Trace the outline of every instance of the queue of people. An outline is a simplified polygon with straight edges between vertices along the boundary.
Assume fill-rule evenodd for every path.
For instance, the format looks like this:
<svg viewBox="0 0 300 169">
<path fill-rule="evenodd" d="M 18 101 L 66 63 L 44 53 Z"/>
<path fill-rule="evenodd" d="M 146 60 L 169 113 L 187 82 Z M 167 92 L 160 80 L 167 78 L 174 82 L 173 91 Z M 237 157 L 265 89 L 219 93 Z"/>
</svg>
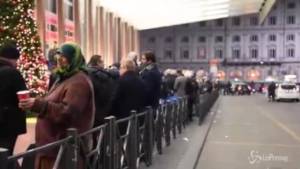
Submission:
<svg viewBox="0 0 300 169">
<path fill-rule="evenodd" d="M 26 133 L 26 111 L 34 112 L 37 116 L 35 139 L 36 146 L 41 146 L 61 139 L 67 136 L 67 128 L 75 128 L 81 133 L 103 124 L 105 117 L 112 115 L 119 119 L 130 116 L 131 111 L 136 109 L 137 113 L 145 110 L 146 106 L 151 106 L 154 110 L 158 107 L 161 101 L 176 97 L 187 97 L 188 117 L 192 121 L 196 105 L 199 100 L 199 94 L 204 91 L 208 93 L 212 92 L 216 86 L 210 80 L 198 82 L 195 75 L 186 76 L 181 70 L 177 70 L 176 74 L 161 73 L 156 62 L 156 57 L 153 52 L 146 52 L 141 55 L 141 59 L 139 62 L 137 53 L 132 52 L 119 63 L 115 63 L 107 68 L 104 67 L 104 63 L 101 55 L 93 55 L 87 64 L 80 48 L 76 43 L 65 43 L 50 52 L 51 56 L 51 64 L 49 68 L 51 72 L 49 86 L 49 90 L 44 97 L 28 97 L 20 99 L 17 95 L 18 92 L 27 90 L 25 82 L 20 73 L 16 68 L 16 62 L 20 55 L 18 50 L 14 44 L 8 44 L 0 47 L 0 80 L 3 80 L 0 84 L 0 147 L 9 149 L 9 155 L 12 155 L 18 135 Z M 49 169 L 53 167 L 58 151 L 57 149 L 45 153 L 41 152 L 36 154 L 35 165 L 35 169 Z M 127 126 L 126 123 L 119 126 L 120 134 L 125 134 Z M 96 138 L 89 138 L 84 141 L 86 145 L 92 146 Z M 83 159 L 79 158 L 79 168 L 83 168 Z"/>
<path fill-rule="evenodd" d="M 158 107 L 161 94 L 162 75 L 159 71 L 154 53 L 150 52 L 146 52 L 142 55 L 141 64 L 138 66 L 136 58 L 131 56 L 122 60 L 120 65 L 115 64 L 108 69 L 104 68 L 101 56 L 93 56 L 88 65 L 86 63 L 80 47 L 76 44 L 72 43 L 64 43 L 57 50 L 55 56 L 56 63 L 52 63 L 51 81 L 48 93 L 43 97 L 32 97 L 24 98 L 19 100 L 17 96 L 17 92 L 27 90 L 25 82 L 20 73 L 16 68 L 16 62 L 20 55 L 15 45 L 0 46 L 0 78 L 2 82 L 0 86 L 0 147 L 9 149 L 10 156 L 12 155 L 18 135 L 26 133 L 26 111 L 34 112 L 37 116 L 35 143 L 38 147 L 58 140 L 66 137 L 68 128 L 75 128 L 81 133 L 103 123 L 106 116 L 113 115 L 118 119 L 129 116 L 131 110 L 143 111 L 146 106 L 152 106 L 154 109 Z M 35 169 L 49 169 L 53 167 L 58 149 L 44 153 L 42 152 L 37 153 L 35 161 Z M 106 100 L 107 104 L 101 104 L 98 98 L 106 98 L 105 95 L 110 94 L 110 99 Z M 93 138 L 85 139 L 87 145 L 92 145 Z M 79 168 L 83 168 L 83 159 L 79 158 Z M 115 85 L 112 87 L 108 85 L 107 79 L 110 79 Z M 97 82 L 103 82 L 103 86 L 96 86 Z M 95 71 L 103 74 L 94 76 Z M 119 128 L 124 131 L 125 126 Z M 99 79 L 94 79 L 91 77 L 99 77 Z M 102 89 L 102 92 L 98 90 L 95 89 Z"/>
</svg>

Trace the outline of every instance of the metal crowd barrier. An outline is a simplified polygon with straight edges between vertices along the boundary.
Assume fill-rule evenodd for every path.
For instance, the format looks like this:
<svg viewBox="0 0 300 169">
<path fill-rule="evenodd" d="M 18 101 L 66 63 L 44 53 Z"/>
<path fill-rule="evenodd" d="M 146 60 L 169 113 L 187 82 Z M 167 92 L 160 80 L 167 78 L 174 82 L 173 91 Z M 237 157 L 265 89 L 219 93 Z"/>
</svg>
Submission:
<svg viewBox="0 0 300 169">
<path fill-rule="evenodd" d="M 80 134 L 74 128 L 68 129 L 68 136 L 62 140 L 29 150 L 29 151 L 12 156 L 8 156 L 8 150 L 0 148 L 0 169 L 8 169 L 11 164 L 15 164 L 18 160 L 23 158 L 23 163 L 26 157 L 33 156 L 37 153 L 57 150 L 58 153 L 53 169 L 74 169 L 78 168 L 95 169 L 137 169 L 142 161 L 149 167 L 152 163 L 153 152 L 156 151 L 161 155 L 163 152 L 163 147 L 171 144 L 171 137 L 176 138 L 178 132 L 180 134 L 187 124 L 187 98 L 185 97 L 162 104 L 155 110 L 148 106 L 144 112 L 138 113 L 133 110 L 129 117 L 117 120 L 112 116 L 105 118 L 105 123 L 102 125 Z M 123 126 L 126 126 L 124 131 Z"/>
<path fill-rule="evenodd" d="M 199 125 L 201 125 L 208 113 L 218 98 L 219 97 L 219 93 L 218 91 L 214 91 L 211 93 L 207 93 L 199 96 L 199 100 L 197 104 L 196 105 L 196 110 L 198 114 L 199 120 Z"/>
</svg>

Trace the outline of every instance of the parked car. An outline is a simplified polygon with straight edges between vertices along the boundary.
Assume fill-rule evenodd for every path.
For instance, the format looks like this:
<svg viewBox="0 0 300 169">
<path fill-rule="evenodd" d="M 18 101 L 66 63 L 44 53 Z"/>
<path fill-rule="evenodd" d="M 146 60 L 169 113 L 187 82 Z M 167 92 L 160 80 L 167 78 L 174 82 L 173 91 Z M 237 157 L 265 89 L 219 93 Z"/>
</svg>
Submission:
<svg viewBox="0 0 300 169">
<path fill-rule="evenodd" d="M 299 87 L 294 83 L 288 83 L 284 82 L 286 83 L 279 83 L 275 91 L 275 99 L 276 101 L 287 100 L 295 101 L 299 102 L 300 98 Z"/>
<path fill-rule="evenodd" d="M 251 93 L 251 87 L 247 84 L 245 82 L 239 81 L 237 82 L 232 82 L 232 90 L 234 94 L 241 95 L 250 95 Z"/>
</svg>

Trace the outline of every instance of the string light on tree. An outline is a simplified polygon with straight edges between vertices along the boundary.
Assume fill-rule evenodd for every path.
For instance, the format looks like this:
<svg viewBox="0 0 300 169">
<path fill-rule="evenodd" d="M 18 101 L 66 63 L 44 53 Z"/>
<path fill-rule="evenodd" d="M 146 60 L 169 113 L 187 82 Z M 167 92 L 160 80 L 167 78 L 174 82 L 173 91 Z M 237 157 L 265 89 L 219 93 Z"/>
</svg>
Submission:
<svg viewBox="0 0 300 169">
<path fill-rule="evenodd" d="M 21 56 L 18 62 L 18 68 L 21 72 L 31 92 L 37 95 L 41 95 L 44 94 L 47 88 L 47 83 L 48 79 L 46 62 L 42 51 L 41 44 L 36 24 L 33 18 L 33 9 L 35 0 L 0 0 L 0 46 L 10 41 L 15 41 L 17 46 L 20 50 Z"/>
</svg>

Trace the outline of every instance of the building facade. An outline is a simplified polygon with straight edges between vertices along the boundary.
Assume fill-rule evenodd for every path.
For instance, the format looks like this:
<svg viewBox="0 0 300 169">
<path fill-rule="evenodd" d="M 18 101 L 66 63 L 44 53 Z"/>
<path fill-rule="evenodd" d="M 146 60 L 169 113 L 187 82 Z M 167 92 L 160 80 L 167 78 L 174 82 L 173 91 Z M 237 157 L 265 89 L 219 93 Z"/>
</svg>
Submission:
<svg viewBox="0 0 300 169">
<path fill-rule="evenodd" d="M 137 29 L 120 16 L 101 6 L 101 2 L 98 0 L 36 0 L 36 13 L 35 17 L 37 21 L 39 34 L 40 36 L 46 58 L 48 59 L 48 51 L 55 47 L 56 43 L 58 46 L 67 41 L 75 42 L 80 45 L 86 60 L 89 61 L 90 57 L 95 54 L 101 55 L 105 65 L 107 67 L 112 64 L 121 60 L 121 58 L 126 57 L 128 53 L 132 51 L 139 52 L 139 34 Z"/>
<path fill-rule="evenodd" d="M 235 78 L 251 81 L 264 80 L 271 77 L 280 80 L 287 74 L 296 74 L 299 81 L 300 69 L 300 0 L 279 0 L 276 4 L 262 25 L 259 24 L 258 18 L 258 14 L 254 14 L 214 20 L 162 28 L 141 31 L 141 51 L 150 50 L 154 51 L 162 68 L 169 68 L 192 69 L 197 70 L 201 69 L 209 71 L 209 61 L 218 62 L 218 69 L 220 78 L 225 80 Z"/>
</svg>

